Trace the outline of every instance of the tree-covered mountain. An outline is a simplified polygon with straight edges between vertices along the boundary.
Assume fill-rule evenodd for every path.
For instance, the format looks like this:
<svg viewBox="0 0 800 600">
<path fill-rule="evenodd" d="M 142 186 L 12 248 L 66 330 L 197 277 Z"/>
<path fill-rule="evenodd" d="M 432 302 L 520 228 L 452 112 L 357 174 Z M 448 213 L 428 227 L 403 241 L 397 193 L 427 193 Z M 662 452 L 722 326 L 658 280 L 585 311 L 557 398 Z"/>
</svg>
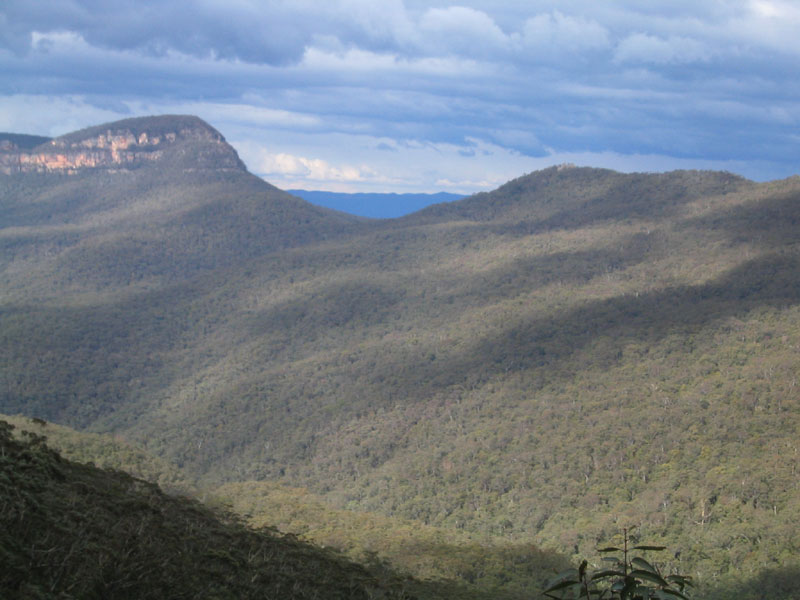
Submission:
<svg viewBox="0 0 800 600">
<path fill-rule="evenodd" d="M 5 132 L 0 132 L 0 151 L 7 153 L 30 150 L 51 140 L 52 138 L 41 136 L 22 134 L 17 134 Z"/>
<path fill-rule="evenodd" d="M 433 207 L 399 219 L 365 222 L 312 206 L 230 166 L 216 171 L 202 156 L 225 149 L 214 135 L 172 157 L 166 145 L 159 160 L 66 172 L 14 173 L 0 177 L 0 409 L 126 437 L 182 468 L 206 485 L 255 480 L 305 487 L 333 507 L 362 510 L 584 555 L 629 523 L 639 524 L 643 536 L 675 548 L 674 566 L 695 575 L 702 586 L 741 586 L 768 573 L 792 573 L 800 553 L 796 436 L 800 411 L 796 385 L 800 328 L 800 178 L 759 184 L 726 173 L 683 171 L 661 174 L 623 174 L 600 169 L 557 167 L 525 175 L 492 192 Z M 190 167 L 194 151 L 203 169 Z"/>
</svg>

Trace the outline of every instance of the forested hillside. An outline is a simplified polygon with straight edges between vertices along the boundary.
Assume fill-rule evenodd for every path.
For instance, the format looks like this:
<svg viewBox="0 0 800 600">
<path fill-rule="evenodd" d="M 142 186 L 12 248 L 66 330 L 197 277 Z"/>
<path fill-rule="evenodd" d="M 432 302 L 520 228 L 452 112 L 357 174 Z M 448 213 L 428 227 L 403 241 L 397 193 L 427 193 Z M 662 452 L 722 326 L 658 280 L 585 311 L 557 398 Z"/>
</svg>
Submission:
<svg viewBox="0 0 800 600">
<path fill-rule="evenodd" d="M 29 432 L 20 441 L 12 437 L 10 424 L 0 420 L 0 495 L 3 499 L 0 534 L 0 593 L 4 598 L 149 599 L 177 598 L 261 599 L 362 598 L 414 599 L 402 577 L 387 573 L 373 573 L 334 554 L 266 529 L 258 531 L 246 528 L 231 515 L 212 511 L 195 501 L 164 495 L 156 486 L 125 474 L 69 462 L 47 447 L 41 438 Z"/>
<path fill-rule="evenodd" d="M 177 163 L 154 161 L 131 169 L 0 176 L 0 411 L 35 416 L 136 441 L 207 485 L 253 480 L 303 486 L 333 507 L 361 510 L 586 556 L 626 524 L 639 524 L 644 537 L 675 549 L 670 564 L 694 575 L 706 591 L 747 587 L 762 577 L 779 582 L 797 572 L 800 543 L 796 433 L 798 429 L 797 363 L 800 350 L 800 178 L 757 184 L 727 173 L 683 171 L 664 174 L 624 174 L 589 168 L 559 167 L 528 174 L 495 190 L 394 220 L 364 222 L 312 206 L 239 170 L 187 169 L 190 152 Z"/>
<path fill-rule="evenodd" d="M 253 529 L 279 533 L 314 544 L 319 551 L 309 551 L 300 562 L 299 578 L 305 568 L 314 568 L 314 561 L 326 555 L 323 549 L 333 550 L 371 572 L 376 581 L 400 583 L 405 593 L 423 600 L 522 600 L 530 597 L 531 590 L 541 590 L 552 575 L 567 568 L 569 563 L 565 556 L 542 550 L 527 542 L 510 542 L 502 538 L 430 526 L 377 514 L 333 509 L 322 500 L 305 490 L 267 482 L 229 483 L 217 489 L 199 488 L 175 467 L 116 436 L 81 432 L 39 419 L 0 414 L 0 427 L 7 423 L 8 443 L 19 442 L 26 455 L 39 450 L 52 457 L 52 452 L 44 451 L 44 444 L 65 459 L 108 471 L 123 471 L 184 499 L 177 502 L 184 507 L 197 506 L 197 499 L 212 509 L 205 512 L 228 521 L 245 522 Z M 99 536 L 93 541 L 108 554 L 107 561 L 112 562 L 127 549 Z M 128 501 L 123 495 L 109 494 L 103 507 L 113 511 L 122 510 Z M 12 478 L 24 478 L 24 469 L 12 461 L 3 464 L 0 473 Z M 229 577 L 252 576 L 245 565 L 232 565 Z M 0 486 L 0 499 L 7 503 L 16 495 L 12 488 Z M 20 579 L 32 584 L 42 576 L 30 569 Z M 7 506 L 0 516 L 15 528 L 14 513 Z M 24 544 L 6 547 L 7 538 L 0 541 L 0 551 L 13 552 Z M 80 538 L 83 530 L 77 527 L 67 532 L 69 536 Z M 87 543 L 85 539 L 71 539 L 63 544 Z M 105 477 L 108 486 L 115 488 L 114 476 Z M 159 494 L 163 503 L 172 501 Z M 104 474 L 95 474 L 102 483 Z"/>
</svg>

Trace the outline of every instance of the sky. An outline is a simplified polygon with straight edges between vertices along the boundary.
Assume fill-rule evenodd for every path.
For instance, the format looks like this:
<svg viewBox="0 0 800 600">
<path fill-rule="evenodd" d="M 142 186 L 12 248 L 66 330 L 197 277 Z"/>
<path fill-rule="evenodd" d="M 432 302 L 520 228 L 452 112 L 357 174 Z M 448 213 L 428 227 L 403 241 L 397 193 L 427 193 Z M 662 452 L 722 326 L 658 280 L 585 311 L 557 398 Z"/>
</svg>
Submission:
<svg viewBox="0 0 800 600">
<path fill-rule="evenodd" d="M 631 171 L 665 171 L 679 168 L 727 170 L 760 181 L 787 177 L 800 171 L 800 0 L 561 0 L 114 0 L 1 0 L 0 5 L 0 131 L 54 136 L 116 119 L 155 114 L 196 114 L 218 129 L 237 150 L 251 172 L 282 188 L 360 192 L 448 192 L 466 194 L 495 188 L 513 178 L 552 165 L 566 163 Z"/>
</svg>

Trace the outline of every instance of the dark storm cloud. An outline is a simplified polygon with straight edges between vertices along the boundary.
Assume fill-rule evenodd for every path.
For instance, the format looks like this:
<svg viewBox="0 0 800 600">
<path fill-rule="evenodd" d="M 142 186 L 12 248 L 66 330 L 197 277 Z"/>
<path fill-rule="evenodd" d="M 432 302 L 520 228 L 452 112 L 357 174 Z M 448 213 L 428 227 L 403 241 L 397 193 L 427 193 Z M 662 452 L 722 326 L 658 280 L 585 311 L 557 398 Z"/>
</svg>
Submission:
<svg viewBox="0 0 800 600">
<path fill-rule="evenodd" d="M 10 107 L 18 96 L 78 97 L 96 107 L 127 106 L 132 113 L 155 106 L 188 106 L 244 124 L 250 115 L 263 114 L 271 127 L 334 135 L 371 136 L 370 146 L 408 141 L 459 146 L 465 159 L 479 142 L 531 157 L 574 153 L 611 153 L 705 160 L 773 162 L 775 173 L 795 170 L 800 112 L 800 84 L 796 75 L 800 51 L 800 7 L 783 0 L 738 0 L 703 3 L 680 0 L 668 3 L 521 0 L 436 2 L 420 0 L 245 1 L 131 1 L 63 0 L 59 2 L 4 1 L 0 6 L 0 90 Z"/>
<path fill-rule="evenodd" d="M 296 18 L 296 11 L 287 8 L 291 4 L 273 3 L 260 8 L 259 3 L 204 3 L 179 1 L 119 0 L 112 2 L 97 0 L 69 0 L 53 3 L 8 0 L 2 10 L 9 26 L 7 39 L 2 42 L 16 53 L 28 52 L 31 32 L 49 32 L 70 31 L 78 34 L 91 45 L 112 50 L 135 50 L 149 55 L 163 56 L 171 50 L 197 57 L 213 56 L 224 59 L 237 59 L 250 62 L 273 64 L 286 64 L 300 59 L 307 41 L 307 31 L 302 28 Z"/>
</svg>

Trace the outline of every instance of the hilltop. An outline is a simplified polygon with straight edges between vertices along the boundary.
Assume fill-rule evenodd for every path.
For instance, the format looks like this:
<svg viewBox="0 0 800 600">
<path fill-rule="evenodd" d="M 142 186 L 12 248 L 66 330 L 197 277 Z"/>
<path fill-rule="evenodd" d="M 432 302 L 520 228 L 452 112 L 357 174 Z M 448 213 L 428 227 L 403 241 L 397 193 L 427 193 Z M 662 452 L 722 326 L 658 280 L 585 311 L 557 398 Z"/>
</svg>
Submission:
<svg viewBox="0 0 800 600">
<path fill-rule="evenodd" d="M 195 117 L 147 117 L 98 126 L 57 138 L 35 149 L 28 155 L 36 166 L 33 172 L 16 172 L 0 179 L 1 265 L 21 259 L 31 271 L 22 278 L 5 279 L 7 294 L 26 278 L 44 281 L 44 289 L 59 293 L 74 280 L 73 290 L 102 288 L 108 291 L 186 279 L 199 270 L 206 271 L 279 249 L 321 240 L 345 231 L 357 219 L 313 206 L 274 187 L 247 172 L 235 152 L 214 129 Z M 44 246 L 54 248 L 47 258 L 28 260 Z"/>
<path fill-rule="evenodd" d="M 17 134 L 5 132 L 0 132 L 0 151 L 5 152 L 18 152 L 22 150 L 30 150 L 51 140 L 52 138 L 41 136 L 22 134 Z"/>
<path fill-rule="evenodd" d="M 196 116 L 166 116 L 134 118 L 92 127 L 52 139 L 25 135 L 0 134 L 0 172 L 7 174 L 22 173 L 63 173 L 74 174 L 87 169 L 126 170 L 157 162 L 179 167 L 181 158 L 189 159 L 183 166 L 192 169 L 235 170 L 244 171 L 245 167 L 235 152 L 218 132 Z"/>
<path fill-rule="evenodd" d="M 407 219 L 417 222 L 443 222 L 455 220 L 513 223 L 527 227 L 529 232 L 575 228 L 603 220 L 628 220 L 636 218 L 659 218 L 678 211 L 680 206 L 703 197 L 712 197 L 742 189 L 752 183 L 742 177 L 726 172 L 700 171 L 674 171 L 666 173 L 637 173 L 625 174 L 605 169 L 561 165 L 544 169 L 510 181 L 494 191 L 476 194 L 459 202 L 440 204 L 421 210 Z"/>
<path fill-rule="evenodd" d="M 706 589 L 721 580 L 737 586 L 766 572 L 790 573 L 800 552 L 800 507 L 794 497 L 800 408 L 794 391 L 800 334 L 800 178 L 758 184 L 728 173 L 683 171 L 661 174 L 625 174 L 590 168 L 552 168 L 525 175 L 497 189 L 396 219 L 367 222 L 312 206 L 240 170 L 187 171 L 189 154 L 176 161 L 154 161 L 120 172 L 89 168 L 73 175 L 21 173 L 0 177 L 0 366 L 0 409 L 125 437 L 183 469 L 206 486 L 255 480 L 305 487 L 335 508 L 362 510 L 587 556 L 628 522 L 638 524 L 647 538 L 673 547 Z"/>
</svg>

